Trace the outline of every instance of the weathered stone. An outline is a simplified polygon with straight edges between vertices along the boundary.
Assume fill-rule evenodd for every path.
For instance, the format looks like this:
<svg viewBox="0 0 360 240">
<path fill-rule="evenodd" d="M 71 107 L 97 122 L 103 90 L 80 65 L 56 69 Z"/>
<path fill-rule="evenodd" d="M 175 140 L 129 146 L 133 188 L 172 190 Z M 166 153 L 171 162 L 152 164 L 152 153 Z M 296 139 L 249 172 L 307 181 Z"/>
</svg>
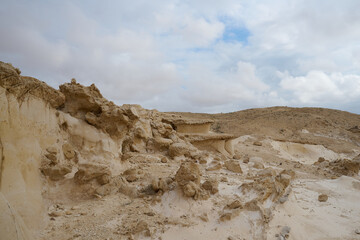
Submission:
<svg viewBox="0 0 360 240">
<path fill-rule="evenodd" d="M 45 176 L 48 176 L 51 180 L 56 181 L 63 179 L 65 175 L 71 172 L 72 171 L 72 167 L 69 165 L 65 164 L 61 164 L 61 165 L 50 166 L 48 165 L 44 165 L 40 168 L 42 172 Z"/>
<path fill-rule="evenodd" d="M 232 218 L 232 213 L 225 213 L 221 215 L 219 219 L 220 222 L 230 221 Z"/>
<path fill-rule="evenodd" d="M 75 156 L 75 152 L 73 146 L 68 143 L 64 143 L 62 147 L 63 153 L 66 159 L 73 159 Z"/>
<path fill-rule="evenodd" d="M 202 184 L 202 188 L 205 188 L 203 189 L 208 190 L 211 194 L 215 194 L 219 191 L 218 186 L 218 181 L 214 179 L 209 179 L 211 180 L 207 180 Z"/>
<path fill-rule="evenodd" d="M 264 165 L 260 162 L 255 162 L 254 161 L 253 168 L 260 169 L 264 169 Z"/>
<path fill-rule="evenodd" d="M 186 162 L 181 165 L 176 174 L 175 177 L 176 182 L 180 185 L 179 186 L 183 187 L 189 183 L 189 182 L 193 182 L 197 185 L 201 184 L 200 183 L 200 172 L 199 168 L 197 164 L 192 162 Z"/>
<path fill-rule="evenodd" d="M 241 208 L 243 207 L 241 202 L 238 200 L 236 200 L 232 202 L 227 205 L 226 208 L 230 209 L 234 209 Z"/>
<path fill-rule="evenodd" d="M 57 163 L 58 163 L 57 155 L 53 153 L 47 153 L 49 154 L 45 154 L 45 157 L 49 159 L 50 161 L 51 159 L 51 162 L 56 164 Z"/>
<path fill-rule="evenodd" d="M 188 144 L 184 143 L 173 143 L 169 148 L 169 156 L 173 158 L 173 157 L 182 156 L 190 156 L 190 151 L 193 151 L 197 149 L 195 149 Z"/>
<path fill-rule="evenodd" d="M 111 176 L 111 172 L 108 166 L 107 166 L 103 164 L 97 164 L 88 163 L 84 164 L 79 164 L 79 169 L 76 173 L 74 177 L 79 183 L 85 183 L 93 179 L 97 179 L 99 183 L 100 184 L 104 184 L 104 180 L 103 175 L 107 175 Z"/>
<path fill-rule="evenodd" d="M 207 168 L 206 167 L 206 171 L 214 171 L 218 170 L 222 168 L 222 164 L 218 162 L 219 163 L 216 163 L 212 165 Z"/>
<path fill-rule="evenodd" d="M 46 151 L 51 154 L 57 154 L 58 153 L 58 149 L 54 146 L 49 146 L 51 147 L 46 148 Z"/>
<path fill-rule="evenodd" d="M 161 156 L 161 162 L 163 163 L 167 163 L 168 161 L 167 157 L 163 156 L 162 158 Z"/>
<path fill-rule="evenodd" d="M 227 170 L 237 173 L 243 173 L 240 165 L 238 161 L 234 160 L 229 160 L 224 163 L 226 164 L 224 164 Z"/>
<path fill-rule="evenodd" d="M 183 192 L 185 196 L 190 197 L 194 197 L 196 193 L 197 187 L 197 185 L 193 182 L 190 181 L 190 182 L 186 184 L 183 188 Z"/>
<path fill-rule="evenodd" d="M 253 145 L 258 146 L 262 146 L 262 143 L 259 141 L 255 141 L 253 144 Z"/>
<path fill-rule="evenodd" d="M 318 197 L 318 201 L 321 202 L 326 202 L 328 200 L 328 196 L 325 194 L 320 194 Z"/>
<path fill-rule="evenodd" d="M 20 76 L 20 69 L 14 68 L 11 64 L 2 62 L 0 60 L 0 86 L 4 88 L 11 93 L 17 96 L 21 100 L 30 95 L 42 99 L 50 104 L 53 108 L 57 108 L 63 105 L 65 101 L 64 95 L 59 91 L 49 86 L 45 83 L 35 78 L 30 77 Z"/>
</svg>

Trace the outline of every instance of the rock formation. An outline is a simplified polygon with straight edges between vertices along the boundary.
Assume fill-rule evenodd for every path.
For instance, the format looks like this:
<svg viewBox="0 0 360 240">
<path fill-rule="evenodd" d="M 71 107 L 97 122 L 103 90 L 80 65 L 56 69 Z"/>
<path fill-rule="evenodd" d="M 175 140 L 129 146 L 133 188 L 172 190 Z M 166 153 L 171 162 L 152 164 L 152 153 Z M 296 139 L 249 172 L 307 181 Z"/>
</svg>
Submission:
<svg viewBox="0 0 360 240">
<path fill-rule="evenodd" d="M 309 119 L 320 126 L 328 127 L 332 135 L 321 136 L 326 133 L 297 130 L 291 126 L 286 130 L 268 130 L 265 123 L 252 126 L 242 120 L 258 122 L 262 113 L 249 120 L 253 113 L 247 109 L 248 115 L 238 120 L 239 124 L 229 130 L 228 124 L 234 124 L 231 119 L 222 119 L 222 115 L 215 115 L 176 113 L 162 113 L 155 110 L 147 110 L 138 105 L 117 105 L 103 97 L 98 88 L 93 84 L 87 87 L 77 83 L 75 79 L 60 86 L 57 90 L 34 78 L 22 76 L 21 71 L 10 64 L 0 62 L 0 239 L 13 239 L 175 239 L 182 235 L 188 239 L 200 238 L 217 239 L 226 237 L 230 239 L 265 239 L 269 234 L 287 237 L 298 233 L 295 224 L 282 230 L 279 226 L 284 225 L 278 214 L 291 210 L 297 202 L 296 194 L 291 189 L 304 186 L 324 192 L 330 198 L 325 204 L 330 204 L 338 196 L 330 191 L 326 184 L 334 184 L 335 179 L 347 189 L 360 189 L 359 172 L 359 137 L 356 124 L 360 118 L 347 117 L 343 127 L 331 128 L 336 123 L 328 124 L 324 121 Z M 318 205 L 318 191 L 306 200 Z M 315 186 L 303 176 L 321 181 L 324 185 Z M 267 119 L 278 118 L 279 112 L 275 111 Z M 282 148 L 290 139 L 292 148 Z M 357 222 L 356 215 L 346 218 Z M 352 211 L 360 214 L 360 209 L 353 207 Z M 300 157 L 308 162 L 295 161 Z M 216 130 L 210 128 L 214 122 Z M 313 141 L 318 141 L 321 147 Z"/>
</svg>

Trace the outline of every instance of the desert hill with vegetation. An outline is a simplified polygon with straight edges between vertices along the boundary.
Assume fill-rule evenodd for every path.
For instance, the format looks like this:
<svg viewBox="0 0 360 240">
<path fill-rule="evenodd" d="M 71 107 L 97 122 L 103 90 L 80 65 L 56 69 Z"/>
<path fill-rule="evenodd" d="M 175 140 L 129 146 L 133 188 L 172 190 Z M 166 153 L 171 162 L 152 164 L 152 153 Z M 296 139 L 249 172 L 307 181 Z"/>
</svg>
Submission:
<svg viewBox="0 0 360 240">
<path fill-rule="evenodd" d="M 145 109 L 138 105 L 125 104 L 120 107 L 103 97 L 96 85 L 84 86 L 72 79 L 70 83 L 62 84 L 57 90 L 34 78 L 22 76 L 21 71 L 10 64 L 0 62 L 0 239 L 115 239 L 228 239 L 360 239 L 360 175 L 360 115 L 330 109 L 277 107 L 247 110 L 225 114 L 167 113 Z"/>
</svg>

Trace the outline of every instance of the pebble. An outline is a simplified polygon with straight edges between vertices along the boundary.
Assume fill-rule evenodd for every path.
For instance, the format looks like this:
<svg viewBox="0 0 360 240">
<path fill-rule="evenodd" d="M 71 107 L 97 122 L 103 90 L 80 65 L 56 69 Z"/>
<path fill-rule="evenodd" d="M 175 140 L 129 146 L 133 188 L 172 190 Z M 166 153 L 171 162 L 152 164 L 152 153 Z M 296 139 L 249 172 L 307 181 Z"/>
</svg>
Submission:
<svg viewBox="0 0 360 240">
<path fill-rule="evenodd" d="M 326 202 L 328 200 L 328 196 L 325 194 L 320 194 L 318 197 L 318 201 L 321 202 Z"/>
</svg>

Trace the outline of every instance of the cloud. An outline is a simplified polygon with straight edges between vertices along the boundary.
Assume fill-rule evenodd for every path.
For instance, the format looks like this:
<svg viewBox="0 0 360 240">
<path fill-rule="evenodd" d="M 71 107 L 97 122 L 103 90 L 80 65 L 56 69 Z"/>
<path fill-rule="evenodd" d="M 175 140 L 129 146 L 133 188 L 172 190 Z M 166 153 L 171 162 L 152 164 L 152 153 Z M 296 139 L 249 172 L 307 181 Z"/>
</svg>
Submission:
<svg viewBox="0 0 360 240">
<path fill-rule="evenodd" d="M 48 1 L 4 0 L 0 9 L 0 60 L 10 62 L 21 68 L 23 74 L 34 76 L 56 87 L 74 77 L 82 84 L 95 83 L 107 98 L 119 104 L 130 102 L 161 110 L 212 112 L 234 111 L 245 108 L 277 105 L 306 106 L 318 105 L 360 112 L 358 105 L 360 98 L 358 86 L 360 73 L 360 28 L 359 1 L 347 0 L 340 2 L 333 0 L 325 1 L 296 0 L 292 1 L 272 0 L 240 1 L 236 0 L 210 1 L 201 0 L 193 2 L 156 0 L 122 1 L 105 0 L 99 4 L 96 0 L 80 1 Z"/>
<path fill-rule="evenodd" d="M 208 22 L 202 18 L 198 19 L 186 18 L 184 21 L 184 26 L 177 30 L 184 38 L 184 40 L 188 42 L 195 47 L 205 47 L 212 43 L 215 40 L 221 36 L 224 30 L 224 26 L 221 22 L 215 21 L 217 22 Z"/>
<path fill-rule="evenodd" d="M 221 109 L 225 105 L 229 104 L 235 106 L 239 106 L 243 104 L 243 102 L 250 102 L 255 103 L 263 100 L 269 89 L 269 87 L 256 76 L 256 67 L 250 63 L 239 61 L 234 68 L 230 69 L 226 72 L 209 71 L 208 67 L 201 64 L 190 66 L 189 78 L 194 80 L 189 81 L 185 86 L 185 89 L 182 93 L 183 98 L 191 104 L 195 108 L 200 109 L 201 107 Z"/>
<path fill-rule="evenodd" d="M 308 105 L 311 104 L 323 104 L 329 102 L 341 102 L 345 103 L 355 101 L 360 98 L 360 76 L 351 74 L 347 75 L 337 72 L 328 75 L 321 71 L 310 71 L 304 76 L 295 77 L 291 76 L 287 73 L 278 73 L 281 78 L 280 86 L 285 90 L 291 91 L 294 95 L 293 102 L 297 102 Z"/>
</svg>

